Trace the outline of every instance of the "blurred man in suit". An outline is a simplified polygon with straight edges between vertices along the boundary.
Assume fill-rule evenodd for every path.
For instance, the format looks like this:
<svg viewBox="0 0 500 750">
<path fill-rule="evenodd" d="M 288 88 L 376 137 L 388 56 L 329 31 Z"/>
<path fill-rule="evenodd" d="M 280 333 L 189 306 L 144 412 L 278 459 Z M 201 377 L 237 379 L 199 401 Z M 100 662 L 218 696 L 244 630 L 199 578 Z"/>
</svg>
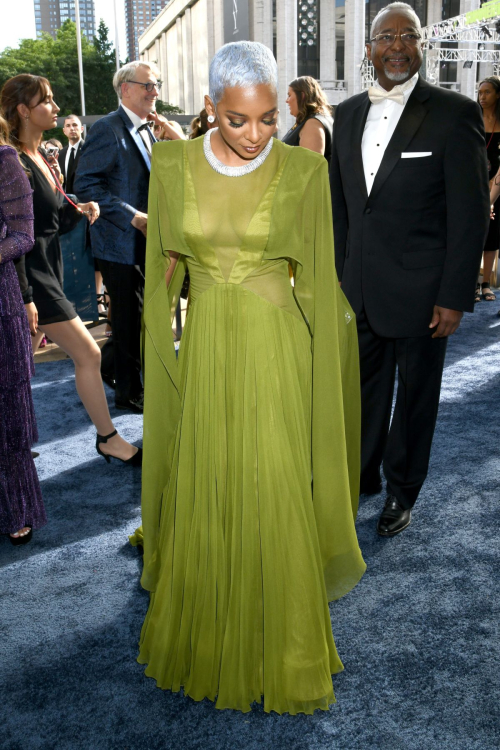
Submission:
<svg viewBox="0 0 500 750">
<path fill-rule="evenodd" d="M 83 142 L 82 138 L 83 128 L 81 121 L 76 115 L 68 115 L 65 120 L 63 127 L 63 131 L 68 139 L 68 145 L 61 150 L 58 158 L 60 169 L 64 179 L 64 186 L 67 193 L 72 194 L 73 192 L 75 175 Z"/>
<path fill-rule="evenodd" d="M 393 536 L 409 526 L 412 508 L 426 477 L 437 414 L 447 338 L 457 330 L 464 311 L 473 311 L 474 288 L 489 220 L 489 203 L 484 132 L 479 104 L 461 95 L 426 83 L 418 74 L 422 61 L 421 26 L 413 9 L 405 3 L 392 3 L 381 10 L 373 21 L 367 53 L 374 66 L 378 81 L 372 88 L 341 103 L 336 110 L 331 168 L 331 184 L 337 270 L 343 289 L 357 316 L 362 388 L 362 447 L 361 492 L 372 495 L 381 491 L 381 463 L 387 480 L 387 497 L 377 530 L 383 536 Z M 398 372 L 397 398 L 392 423 L 391 414 L 396 368 Z"/>
<path fill-rule="evenodd" d="M 79 197 L 91 195 L 99 202 L 101 213 L 100 220 L 91 227 L 92 251 L 98 262 L 111 303 L 112 347 L 115 372 L 110 372 L 106 363 L 109 359 L 106 353 L 107 343 L 103 349 L 103 379 L 107 382 L 114 380 L 116 407 L 141 412 L 143 408 L 143 387 L 141 382 L 140 341 L 141 314 L 143 302 L 148 191 L 152 144 L 155 140 L 148 123 L 148 115 L 155 110 L 155 104 L 161 84 L 158 80 L 158 70 L 152 63 L 136 61 L 125 65 L 114 75 L 113 84 L 121 102 L 118 110 L 100 119 L 92 126 L 82 150 L 74 189 Z"/>
</svg>

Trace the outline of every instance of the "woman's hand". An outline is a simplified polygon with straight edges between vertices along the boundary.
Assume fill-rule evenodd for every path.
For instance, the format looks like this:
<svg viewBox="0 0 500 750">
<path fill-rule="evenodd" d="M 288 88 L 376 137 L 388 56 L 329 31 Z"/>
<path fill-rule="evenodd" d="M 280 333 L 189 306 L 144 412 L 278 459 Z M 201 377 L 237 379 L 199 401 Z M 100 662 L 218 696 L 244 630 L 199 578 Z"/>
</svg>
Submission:
<svg viewBox="0 0 500 750">
<path fill-rule="evenodd" d="M 99 218 L 100 212 L 98 203 L 92 201 L 87 203 L 78 203 L 77 206 L 82 213 L 86 215 L 91 225 Z"/>
<path fill-rule="evenodd" d="M 34 303 L 32 302 L 25 305 L 26 312 L 27 314 L 30 332 L 32 336 L 35 336 L 38 330 L 38 311 Z"/>
</svg>

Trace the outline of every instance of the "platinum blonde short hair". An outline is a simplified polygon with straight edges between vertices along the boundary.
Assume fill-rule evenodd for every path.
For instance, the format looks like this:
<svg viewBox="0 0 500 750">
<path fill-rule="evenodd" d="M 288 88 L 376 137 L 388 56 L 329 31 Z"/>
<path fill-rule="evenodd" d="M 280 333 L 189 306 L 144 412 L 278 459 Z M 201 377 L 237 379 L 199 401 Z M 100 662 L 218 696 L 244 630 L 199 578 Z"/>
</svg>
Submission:
<svg viewBox="0 0 500 750">
<path fill-rule="evenodd" d="M 226 44 L 218 50 L 211 62 L 209 72 L 209 95 L 215 106 L 220 100 L 226 88 L 235 87 L 249 87 L 264 84 L 269 84 L 277 90 L 278 78 L 277 64 L 269 48 L 258 42 L 241 41 Z"/>
<path fill-rule="evenodd" d="M 122 84 L 128 80 L 135 80 L 138 67 L 144 67 L 150 70 L 158 79 L 160 75 L 160 72 L 156 64 L 146 61 L 133 61 L 124 65 L 114 74 L 113 81 L 113 86 L 119 98 L 122 99 L 121 88 Z"/>
<path fill-rule="evenodd" d="M 382 14 L 389 12 L 398 10 L 400 11 L 404 11 L 410 16 L 411 16 L 415 24 L 416 28 L 420 33 L 421 29 L 421 23 L 414 9 L 409 4 L 402 2 L 393 2 L 381 9 L 376 15 L 371 25 L 370 32 L 370 38 L 373 38 L 375 29 Z"/>
</svg>

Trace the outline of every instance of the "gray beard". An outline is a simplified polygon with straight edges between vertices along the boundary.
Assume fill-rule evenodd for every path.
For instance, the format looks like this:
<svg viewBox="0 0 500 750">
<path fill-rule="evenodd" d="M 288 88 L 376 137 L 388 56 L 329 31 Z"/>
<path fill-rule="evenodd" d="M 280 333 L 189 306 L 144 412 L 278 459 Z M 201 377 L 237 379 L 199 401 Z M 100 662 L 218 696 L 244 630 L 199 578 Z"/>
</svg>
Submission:
<svg viewBox="0 0 500 750">
<path fill-rule="evenodd" d="M 409 68 L 405 73 L 404 71 L 398 72 L 388 72 L 387 67 L 386 69 L 384 65 L 384 72 L 387 78 L 392 81 L 402 81 L 409 80 Z"/>
</svg>

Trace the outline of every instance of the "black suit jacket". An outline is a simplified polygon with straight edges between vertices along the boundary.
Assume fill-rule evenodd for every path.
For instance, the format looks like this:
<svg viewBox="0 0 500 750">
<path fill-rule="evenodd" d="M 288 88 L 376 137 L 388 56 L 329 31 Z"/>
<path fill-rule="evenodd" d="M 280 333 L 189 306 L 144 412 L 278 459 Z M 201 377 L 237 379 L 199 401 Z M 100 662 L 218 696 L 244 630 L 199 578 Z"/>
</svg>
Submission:
<svg viewBox="0 0 500 750">
<path fill-rule="evenodd" d="M 403 338 L 428 334 L 434 305 L 462 311 L 472 311 L 474 287 L 489 222 L 489 191 L 483 123 L 479 104 L 461 95 L 432 85 L 419 78 L 386 150 L 369 197 L 367 192 L 362 160 L 361 143 L 370 104 L 366 91 L 338 105 L 336 112 L 330 172 L 337 272 L 346 296 L 357 314 L 363 310 L 376 334 L 386 337 Z M 402 152 L 432 152 L 429 157 L 401 158 Z"/>
<path fill-rule="evenodd" d="M 61 172 L 64 178 L 64 188 L 67 193 L 73 193 L 73 190 L 75 175 L 83 144 L 83 140 L 80 140 L 78 146 L 75 156 L 74 168 L 71 175 L 67 175 L 65 169 L 66 155 L 68 151 L 69 145 L 64 147 L 59 154 L 58 159 Z"/>
</svg>

